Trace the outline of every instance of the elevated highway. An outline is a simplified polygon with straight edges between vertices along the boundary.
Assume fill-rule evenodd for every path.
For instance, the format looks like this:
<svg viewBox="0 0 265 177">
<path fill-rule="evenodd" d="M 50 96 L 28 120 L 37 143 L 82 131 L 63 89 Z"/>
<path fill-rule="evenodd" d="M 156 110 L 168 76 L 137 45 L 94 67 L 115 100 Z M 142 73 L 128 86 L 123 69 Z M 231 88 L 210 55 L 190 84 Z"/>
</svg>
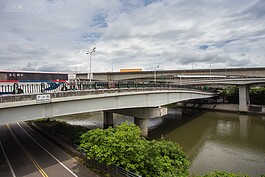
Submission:
<svg viewBox="0 0 265 177">
<path fill-rule="evenodd" d="M 263 77 L 257 78 L 259 77 L 240 77 L 228 78 L 224 77 L 226 78 L 217 78 L 219 79 L 213 78 L 200 79 L 189 81 L 180 81 L 179 85 L 193 86 L 198 85 L 196 86 L 211 85 L 237 85 L 239 89 L 239 112 L 248 112 L 249 110 L 250 102 L 250 98 L 249 87 L 252 85 L 260 85 L 260 84 L 264 85 L 265 83 L 265 78 Z"/>
<path fill-rule="evenodd" d="M 199 78 L 192 80 L 181 80 L 179 84 L 182 85 L 254 85 L 265 84 L 265 77 L 233 77 L 231 78 L 204 78 L 199 79 Z"/>
<path fill-rule="evenodd" d="M 174 82 L 178 82 L 180 79 L 179 75 L 180 76 L 185 76 L 183 75 L 190 76 L 210 76 L 214 77 L 219 76 L 225 77 L 229 76 L 236 77 L 264 77 L 265 75 L 265 67 L 258 67 L 254 68 L 217 68 L 201 69 L 179 70 L 159 70 L 151 71 L 129 72 L 111 72 L 93 73 L 93 76 L 92 80 L 97 81 L 153 81 L 158 81 L 165 82 L 166 80 Z M 83 80 L 87 80 L 88 76 L 88 73 L 79 73 L 75 76 L 80 79 Z M 188 80 L 192 80 L 192 78 L 185 78 Z"/>
</svg>

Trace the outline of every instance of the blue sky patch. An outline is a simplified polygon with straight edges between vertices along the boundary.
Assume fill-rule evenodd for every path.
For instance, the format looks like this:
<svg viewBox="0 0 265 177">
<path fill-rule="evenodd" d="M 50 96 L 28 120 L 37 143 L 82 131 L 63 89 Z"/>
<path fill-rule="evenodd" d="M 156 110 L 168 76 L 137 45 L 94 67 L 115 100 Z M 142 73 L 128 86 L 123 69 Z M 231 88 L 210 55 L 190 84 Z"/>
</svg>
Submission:
<svg viewBox="0 0 265 177">
<path fill-rule="evenodd" d="M 145 7 L 146 6 L 150 4 L 162 1 L 163 0 L 143 0 L 144 2 Z"/>
<path fill-rule="evenodd" d="M 199 49 L 204 50 L 208 49 L 209 45 L 203 44 L 205 45 L 201 45 L 200 44 Z"/>
<path fill-rule="evenodd" d="M 80 41 L 85 42 L 89 42 L 94 43 L 95 42 L 101 37 L 102 33 L 84 33 L 80 35 L 79 40 Z"/>
<path fill-rule="evenodd" d="M 141 7 L 150 5 L 150 4 L 162 1 L 163 0 L 138 0 L 132 1 L 124 0 L 120 0 L 120 3 L 121 1 L 123 7 L 122 7 L 121 11 L 124 12 L 130 12 L 138 8 L 142 8 Z"/>
<path fill-rule="evenodd" d="M 104 14 L 97 14 L 93 17 L 92 22 L 90 25 L 91 26 L 100 27 L 98 28 L 103 28 L 108 27 L 108 25 L 105 19 L 106 17 L 106 15 Z"/>
<path fill-rule="evenodd" d="M 230 43 L 235 42 L 233 41 L 237 41 L 240 39 L 229 39 L 229 40 L 217 42 L 217 43 L 212 46 L 214 46 L 218 48 L 221 48 Z"/>
</svg>

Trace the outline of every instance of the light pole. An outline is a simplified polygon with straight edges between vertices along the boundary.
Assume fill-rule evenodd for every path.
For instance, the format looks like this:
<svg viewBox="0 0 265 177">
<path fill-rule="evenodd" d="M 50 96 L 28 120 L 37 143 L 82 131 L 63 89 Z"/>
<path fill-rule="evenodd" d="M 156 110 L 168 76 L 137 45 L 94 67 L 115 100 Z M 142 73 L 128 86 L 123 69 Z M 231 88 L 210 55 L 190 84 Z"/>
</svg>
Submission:
<svg viewBox="0 0 265 177">
<path fill-rule="evenodd" d="M 156 66 L 151 68 L 154 70 L 154 82 L 156 85 L 156 68 L 159 68 L 159 65 Z"/>
<path fill-rule="evenodd" d="M 212 73 L 211 69 L 212 71 L 212 64 L 210 64 L 210 79 L 211 77 Z"/>
<path fill-rule="evenodd" d="M 91 74 L 92 74 L 91 71 L 91 56 L 93 52 L 95 52 L 96 47 L 94 47 L 91 51 L 87 51 L 86 55 L 87 54 L 90 54 L 90 65 L 89 76 L 90 90 L 92 87 Z"/>
</svg>

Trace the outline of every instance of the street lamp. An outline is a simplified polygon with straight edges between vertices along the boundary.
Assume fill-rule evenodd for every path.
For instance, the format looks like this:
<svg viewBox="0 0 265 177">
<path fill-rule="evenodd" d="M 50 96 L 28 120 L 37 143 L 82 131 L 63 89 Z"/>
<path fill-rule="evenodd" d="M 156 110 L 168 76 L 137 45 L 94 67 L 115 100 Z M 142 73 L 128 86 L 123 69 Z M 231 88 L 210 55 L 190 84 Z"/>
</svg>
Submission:
<svg viewBox="0 0 265 177">
<path fill-rule="evenodd" d="M 212 64 L 210 64 L 210 79 L 211 77 L 212 73 L 211 69 L 212 71 Z"/>
<path fill-rule="evenodd" d="M 94 47 L 91 51 L 86 51 L 88 52 L 85 54 L 90 54 L 90 64 L 89 77 L 90 88 L 91 90 L 92 86 L 91 76 L 92 78 L 91 73 L 91 56 L 93 52 L 95 52 L 96 47 Z"/>
<path fill-rule="evenodd" d="M 153 66 L 149 66 L 154 70 L 154 82 L 156 85 L 156 68 L 159 68 L 159 65 L 158 65 L 154 67 Z"/>
</svg>

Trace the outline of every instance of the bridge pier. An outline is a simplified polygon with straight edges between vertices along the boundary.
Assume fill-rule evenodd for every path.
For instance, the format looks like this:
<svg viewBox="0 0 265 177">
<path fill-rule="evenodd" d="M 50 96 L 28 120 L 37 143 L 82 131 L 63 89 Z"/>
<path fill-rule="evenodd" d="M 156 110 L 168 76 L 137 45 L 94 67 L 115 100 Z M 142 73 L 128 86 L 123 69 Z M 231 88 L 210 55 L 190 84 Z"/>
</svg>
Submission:
<svg viewBox="0 0 265 177">
<path fill-rule="evenodd" d="M 103 111 L 103 120 L 104 118 L 103 122 L 104 126 L 103 124 L 104 129 L 108 128 L 109 126 L 113 127 L 113 113 L 111 112 Z"/>
<path fill-rule="evenodd" d="M 148 123 L 147 125 L 148 119 L 157 117 L 161 117 L 163 114 L 163 108 L 151 108 L 145 107 L 147 108 L 135 108 L 127 109 L 113 110 L 112 112 L 119 114 L 125 115 L 128 116 L 134 117 L 134 122 L 141 130 L 141 136 L 146 137 L 148 137 Z"/>
<path fill-rule="evenodd" d="M 247 112 L 249 109 L 250 99 L 249 90 L 249 86 L 247 85 L 239 85 L 239 112 Z"/>
<path fill-rule="evenodd" d="M 145 119 L 134 117 L 134 122 L 141 130 L 141 136 L 146 137 L 148 137 L 148 121 L 149 120 Z"/>
</svg>

